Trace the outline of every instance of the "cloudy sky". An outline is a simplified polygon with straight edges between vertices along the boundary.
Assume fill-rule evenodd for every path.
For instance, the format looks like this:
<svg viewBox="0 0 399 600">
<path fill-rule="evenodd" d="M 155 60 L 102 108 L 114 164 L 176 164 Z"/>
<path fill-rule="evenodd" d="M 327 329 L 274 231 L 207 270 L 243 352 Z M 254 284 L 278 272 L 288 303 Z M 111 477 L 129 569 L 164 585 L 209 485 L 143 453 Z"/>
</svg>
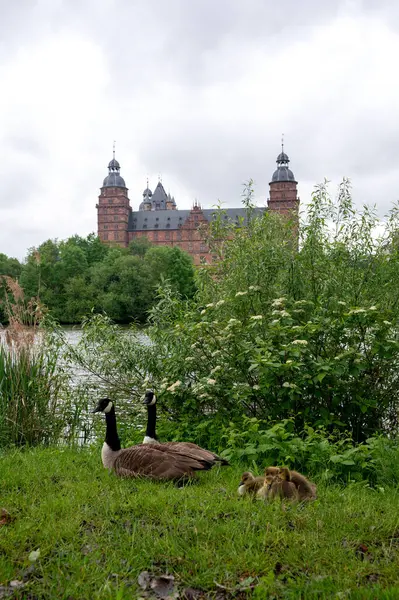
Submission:
<svg viewBox="0 0 399 600">
<path fill-rule="evenodd" d="M 27 249 L 49 238 L 63 239 L 76 233 L 84 235 L 96 230 L 96 200 L 112 154 L 113 139 L 134 210 L 138 207 L 148 176 L 153 189 L 160 173 L 165 188 L 176 197 L 178 208 L 189 208 L 196 197 L 207 208 L 219 199 L 227 206 L 239 205 L 243 181 L 255 179 L 257 203 L 264 204 L 283 133 L 303 204 L 315 185 L 326 177 L 336 185 L 343 176 L 351 177 L 355 202 L 376 204 L 381 217 L 399 197 L 399 79 L 396 71 L 399 54 L 399 3 L 386 0 L 288 0 L 278 3 L 267 0 L 80 0 L 0 0 L 0 252 L 23 259 Z"/>
</svg>

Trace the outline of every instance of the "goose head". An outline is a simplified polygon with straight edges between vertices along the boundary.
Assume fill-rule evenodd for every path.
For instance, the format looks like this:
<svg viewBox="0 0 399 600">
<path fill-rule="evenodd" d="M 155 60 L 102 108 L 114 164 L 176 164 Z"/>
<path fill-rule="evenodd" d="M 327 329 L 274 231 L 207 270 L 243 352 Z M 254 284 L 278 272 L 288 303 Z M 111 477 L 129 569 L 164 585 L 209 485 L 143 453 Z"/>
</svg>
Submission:
<svg viewBox="0 0 399 600">
<path fill-rule="evenodd" d="M 249 472 L 244 472 L 241 477 L 241 480 L 238 489 L 238 495 L 243 496 L 246 492 L 246 487 L 248 483 L 254 479 L 253 473 Z"/>
<path fill-rule="evenodd" d="M 110 412 L 113 406 L 113 402 L 108 398 L 103 398 L 98 401 L 97 405 L 92 411 L 92 413 L 102 412 L 106 414 Z"/>
<path fill-rule="evenodd" d="M 153 390 L 146 390 L 143 402 L 146 406 L 154 406 L 157 400 L 156 396 Z"/>
</svg>

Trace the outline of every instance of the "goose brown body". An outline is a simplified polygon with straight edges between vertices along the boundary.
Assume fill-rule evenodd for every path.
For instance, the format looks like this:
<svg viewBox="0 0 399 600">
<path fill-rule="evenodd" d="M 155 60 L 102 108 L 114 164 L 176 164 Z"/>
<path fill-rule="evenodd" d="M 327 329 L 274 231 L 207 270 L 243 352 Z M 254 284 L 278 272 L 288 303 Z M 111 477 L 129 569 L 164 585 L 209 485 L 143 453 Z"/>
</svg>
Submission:
<svg viewBox="0 0 399 600">
<path fill-rule="evenodd" d="M 244 495 L 248 494 L 253 496 L 257 494 L 262 487 L 264 486 L 265 478 L 260 476 L 255 477 L 251 472 L 244 472 L 241 477 L 241 481 L 238 490 L 238 495 Z"/>
<path fill-rule="evenodd" d="M 149 390 L 145 393 L 144 402 L 147 406 L 147 425 L 146 434 L 144 440 L 144 444 L 153 445 L 155 442 L 157 448 L 161 447 L 171 453 L 181 456 L 187 456 L 199 461 L 209 463 L 210 467 L 217 463 L 224 465 L 229 465 L 229 462 L 216 454 L 197 445 L 197 444 L 189 442 L 158 442 L 156 434 L 156 397 L 153 391 Z"/>
</svg>

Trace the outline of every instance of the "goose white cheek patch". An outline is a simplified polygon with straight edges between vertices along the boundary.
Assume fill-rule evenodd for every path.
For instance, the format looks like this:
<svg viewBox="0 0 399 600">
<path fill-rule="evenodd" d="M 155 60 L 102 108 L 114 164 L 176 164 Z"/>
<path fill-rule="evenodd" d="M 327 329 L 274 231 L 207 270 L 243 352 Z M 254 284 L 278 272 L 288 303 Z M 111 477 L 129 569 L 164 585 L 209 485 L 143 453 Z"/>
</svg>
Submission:
<svg viewBox="0 0 399 600">
<path fill-rule="evenodd" d="M 109 402 L 107 406 L 106 407 L 103 412 L 105 413 L 109 413 L 111 410 L 112 406 L 112 402 Z"/>
</svg>

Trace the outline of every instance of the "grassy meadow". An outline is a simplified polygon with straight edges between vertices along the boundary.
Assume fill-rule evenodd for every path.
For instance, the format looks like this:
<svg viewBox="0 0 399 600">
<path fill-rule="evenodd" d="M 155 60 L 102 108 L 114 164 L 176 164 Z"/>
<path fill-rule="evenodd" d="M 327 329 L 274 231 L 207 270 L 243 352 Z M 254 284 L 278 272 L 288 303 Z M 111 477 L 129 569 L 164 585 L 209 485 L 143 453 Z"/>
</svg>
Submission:
<svg viewBox="0 0 399 600">
<path fill-rule="evenodd" d="M 34 449 L 23 451 L 9 451 L 0 455 L 0 508 L 6 509 L 10 515 L 0 519 L 0 597 L 33 599 L 50 598 L 77 600 L 173 597 L 178 598 L 346 598 L 399 598 L 398 568 L 399 552 L 399 489 L 371 489 L 364 483 L 345 486 L 319 484 L 319 500 L 305 506 L 284 506 L 279 501 L 269 505 L 236 497 L 242 468 L 233 466 L 201 474 L 197 483 L 183 487 L 140 480 L 120 480 L 102 468 L 99 450 Z M 167 575 L 175 579 L 155 579 Z"/>
</svg>

